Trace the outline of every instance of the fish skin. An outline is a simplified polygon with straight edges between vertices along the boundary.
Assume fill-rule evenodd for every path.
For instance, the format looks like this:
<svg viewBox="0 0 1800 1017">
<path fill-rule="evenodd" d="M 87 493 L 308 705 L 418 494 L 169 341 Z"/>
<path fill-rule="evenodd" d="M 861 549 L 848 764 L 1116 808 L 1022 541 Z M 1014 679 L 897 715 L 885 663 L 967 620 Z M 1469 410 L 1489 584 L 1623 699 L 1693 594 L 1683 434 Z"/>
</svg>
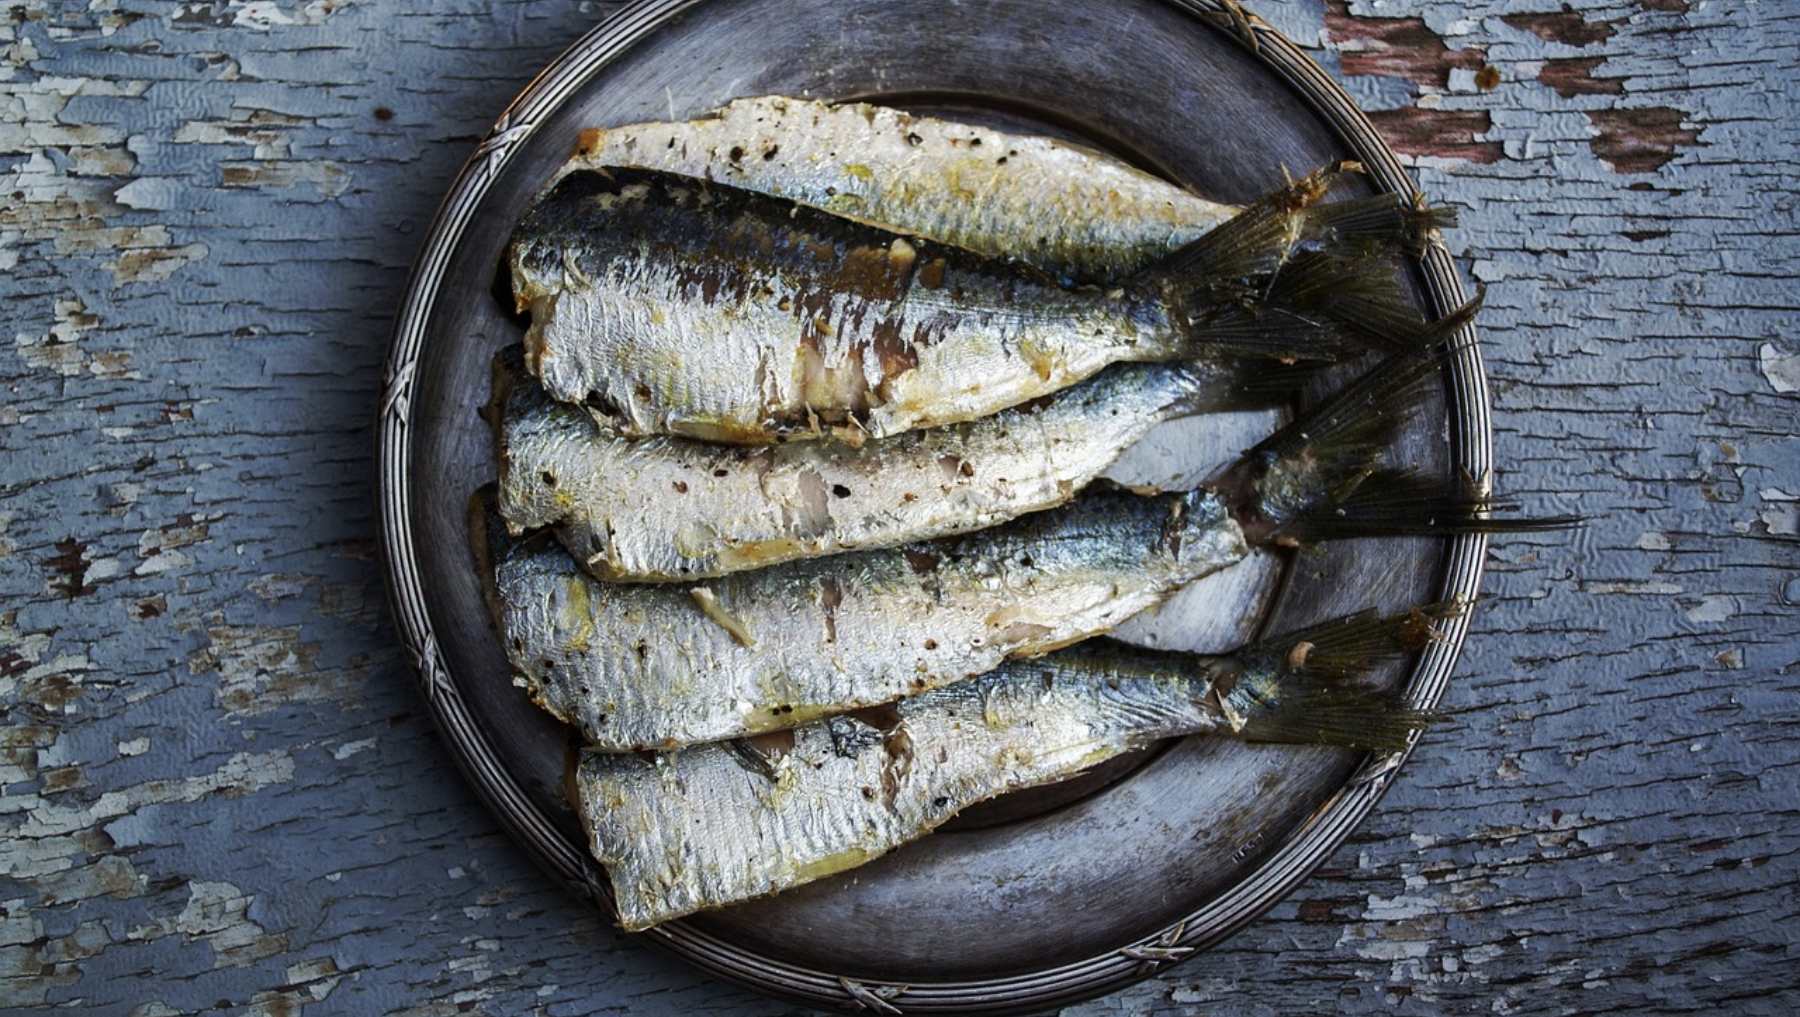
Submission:
<svg viewBox="0 0 1800 1017">
<path fill-rule="evenodd" d="M 769 96 L 734 100 L 711 115 L 684 122 L 641 123 L 584 132 L 579 150 L 559 173 L 624 165 L 715 179 L 992 256 L 1014 255 L 1053 275 L 1100 283 L 1120 282 L 1232 216 L 1239 209 L 1210 201 L 1111 157 L 1046 137 L 1005 132 L 863 103 L 831 104 L 814 100 Z"/>
<path fill-rule="evenodd" d="M 852 446 L 840 443 L 797 443 L 751 449 L 670 437 L 628 438 L 615 433 L 582 409 L 551 399 L 504 354 L 496 363 L 494 392 L 500 454 L 499 508 L 513 533 L 554 525 L 560 540 L 598 578 L 610 581 L 689 581 L 800 559 L 966 533 L 1066 503 L 1157 423 L 1213 406 L 1239 376 L 1234 366 L 1207 363 L 1118 365 L 1032 406 L 1010 408 L 990 417 Z"/>
<path fill-rule="evenodd" d="M 1241 666 L 1231 658 L 1203 658 L 1141 650 L 1103 639 L 1033 660 L 1008 663 L 993 672 L 903 700 L 884 717 L 839 716 L 797 728 L 789 750 L 766 753 L 768 769 L 750 767 L 732 745 L 705 745 L 649 757 L 585 751 L 577 769 L 576 788 L 593 855 L 608 870 L 622 927 L 635 932 L 686 914 L 771 894 L 865 863 L 936 828 L 970 805 L 1011 791 L 1068 778 L 1100 762 L 1171 736 L 1208 732 L 1230 733 L 1238 725 L 1219 703 Z"/>
<path fill-rule="evenodd" d="M 1108 491 L 989 530 L 941 541 L 797 562 L 696 584 L 606 584 L 587 576 L 566 552 L 540 536 L 498 551 L 491 601 L 517 678 L 538 705 L 578 728 L 589 743 L 609 751 L 631 751 L 720 740 L 793 727 L 815 717 L 883 703 L 990 670 L 1009 658 L 1041 654 L 1108 630 L 1198 577 L 1231 565 L 1248 553 L 1241 532 L 1217 496 L 1204 492 L 1150 498 Z"/>
<path fill-rule="evenodd" d="M 1092 490 L 1071 504 L 958 538 L 800 561 L 695 584 L 604 584 L 587 576 L 563 550 L 530 546 L 503 556 L 492 597 L 515 665 L 537 701 L 590 738 L 618 749 L 657 747 L 778 730 L 986 671 L 1006 658 L 1041 653 L 1102 632 L 1183 584 L 1244 557 L 1247 545 L 1283 547 L 1368 535 L 1530 532 L 1567 527 L 1575 521 L 1492 515 L 1511 507 L 1452 482 L 1381 467 L 1382 453 L 1440 365 L 1434 358 L 1399 353 L 1252 448 L 1198 491 L 1156 498 Z"/>
<path fill-rule="evenodd" d="M 1067 288 L 1029 266 L 903 235 L 759 193 L 657 171 L 622 169 L 568 175 L 523 217 L 508 251 L 516 302 L 532 316 L 525 340 L 527 366 L 558 401 L 597 404 L 627 436 L 671 434 L 729 443 L 759 444 L 831 434 L 852 442 L 973 419 L 1067 387 L 1118 361 L 1170 360 L 1192 347 L 1170 315 L 1181 298 L 1166 278 L 1153 278 L 1114 289 Z"/>
</svg>

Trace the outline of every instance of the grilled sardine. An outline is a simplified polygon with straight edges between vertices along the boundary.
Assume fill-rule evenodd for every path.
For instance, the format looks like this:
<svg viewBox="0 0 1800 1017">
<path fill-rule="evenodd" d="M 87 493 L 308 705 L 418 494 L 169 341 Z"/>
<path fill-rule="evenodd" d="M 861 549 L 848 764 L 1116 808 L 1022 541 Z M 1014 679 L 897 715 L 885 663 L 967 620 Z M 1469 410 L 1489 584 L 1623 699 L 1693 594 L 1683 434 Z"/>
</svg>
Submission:
<svg viewBox="0 0 1800 1017">
<path fill-rule="evenodd" d="M 554 525 L 561 541 L 599 579 L 634 582 L 696 580 L 798 559 L 966 533 L 1064 503 L 1089 484 L 1156 424 L 1212 406 L 1238 372 L 1226 364 L 1121 364 L 1044 401 L 980 419 L 861 444 L 799 443 L 751 448 L 674 437 L 628 438 L 609 429 L 580 407 L 556 402 L 518 368 L 516 350 L 496 359 L 493 406 L 500 460 L 499 508 L 513 533 Z"/>
<path fill-rule="evenodd" d="M 525 337 L 526 365 L 558 401 L 586 403 L 627 436 L 673 434 L 745 445 L 830 434 L 854 442 L 985 416 L 1074 384 L 1112 363 L 1228 356 L 1333 359 L 1358 342 L 1406 343 L 1427 329 L 1398 295 L 1391 266 L 1370 247 L 1410 243 L 1445 217 L 1386 195 L 1320 206 L 1328 173 L 1296 182 L 1116 288 L 1070 287 L 1017 260 L 985 256 L 737 187 L 652 170 L 620 169 L 568 174 L 523 217 L 508 251 L 514 299 L 532 318 Z"/>
<path fill-rule="evenodd" d="M 1238 212 L 1107 156 L 1044 137 L 1005 132 L 861 103 L 833 104 L 812 100 L 772 96 L 736 100 L 709 116 L 690 121 L 635 124 L 584 132 L 579 151 L 562 172 L 632 166 L 714 179 L 991 256 L 1015 256 L 1051 274 L 1102 283 L 1121 282 Z"/>
<path fill-rule="evenodd" d="M 1168 737 L 1204 732 L 1254 740 L 1397 748 L 1427 719 L 1394 698 L 1340 682 L 1344 676 L 1417 646 L 1431 635 L 1428 614 L 1381 619 L 1364 614 L 1273 639 L 1219 659 L 1152 651 L 1101 640 L 1035 660 L 1012 662 L 986 675 L 906 699 L 881 715 L 841 716 L 803 726 L 781 741 L 760 738 L 757 745 L 709 745 L 649 757 L 586 751 L 577 770 L 576 787 L 593 854 L 607 869 L 622 926 L 637 931 L 680 916 L 773 893 L 861 865 L 929 832 L 972 804 L 1021 788 L 1063 780 L 1104 760 Z"/>
<path fill-rule="evenodd" d="M 813 717 L 873 705 L 990 670 L 1010 657 L 1037 655 L 1110 629 L 1188 582 L 1238 561 L 1247 550 L 1221 500 L 1205 492 L 1150 498 L 1110 491 L 997 528 L 947 540 L 803 561 L 696 584 L 607 584 L 592 579 L 555 543 L 534 539 L 497 552 L 495 579 L 501 629 L 514 667 L 537 704 L 579 728 L 588 742 L 614 752 L 719 740 L 795 725 Z"/>
</svg>

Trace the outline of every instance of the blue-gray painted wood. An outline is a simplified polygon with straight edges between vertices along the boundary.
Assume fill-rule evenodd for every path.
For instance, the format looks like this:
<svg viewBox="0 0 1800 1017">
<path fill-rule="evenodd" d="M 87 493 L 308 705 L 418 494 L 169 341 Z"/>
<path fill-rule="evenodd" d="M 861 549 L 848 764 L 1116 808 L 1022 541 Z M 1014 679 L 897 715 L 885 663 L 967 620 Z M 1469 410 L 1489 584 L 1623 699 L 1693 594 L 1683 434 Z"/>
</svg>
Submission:
<svg viewBox="0 0 1800 1017">
<path fill-rule="evenodd" d="M 613 4 L 560 2 L 22 0 L 0 17 L 0 283 L 10 340 L 0 354 L 0 1008 L 109 1014 L 788 1014 L 624 938 L 530 867 L 466 790 L 428 723 L 382 604 L 370 486 L 371 427 L 391 316 L 420 235 L 448 178 L 520 84 Z M 1296 896 L 1226 945 L 1119 996 L 1065 1013 L 1791 1013 L 1799 993 L 1800 751 L 1793 706 L 1800 655 L 1800 340 L 1796 340 L 1796 25 L 1791 4 L 1709 0 L 1267 1 L 1250 5 L 1338 71 L 1416 165 L 1423 187 L 1466 212 L 1452 243 L 1490 294 L 1483 324 L 1495 387 L 1500 489 L 1597 520 L 1575 540 L 1502 540 L 1450 704 L 1456 725 L 1433 732 L 1370 823 Z"/>
</svg>

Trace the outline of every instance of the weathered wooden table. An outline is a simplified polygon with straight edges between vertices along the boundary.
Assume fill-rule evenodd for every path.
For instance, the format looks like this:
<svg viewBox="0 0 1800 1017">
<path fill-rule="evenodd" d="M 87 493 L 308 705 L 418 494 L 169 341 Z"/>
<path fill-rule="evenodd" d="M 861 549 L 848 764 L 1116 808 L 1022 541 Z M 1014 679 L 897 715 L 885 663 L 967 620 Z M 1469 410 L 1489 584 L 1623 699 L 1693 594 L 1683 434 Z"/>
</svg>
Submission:
<svg viewBox="0 0 1800 1017">
<path fill-rule="evenodd" d="M 13 0 L 0 19 L 0 291 L 12 340 L 0 354 L 0 1007 L 105 1014 L 774 1014 L 792 1011 L 724 986 L 621 936 L 533 869 L 473 798 L 436 739 L 384 611 L 372 507 L 371 431 L 390 321 L 421 233 L 453 171 L 519 85 L 613 4 L 404 0 Z M 1265 1 L 1251 5 L 1343 75 L 1433 193 L 1466 210 L 1452 245 L 1491 293 L 1483 323 L 1495 388 L 1501 489 L 1596 519 L 1575 541 L 1501 541 L 1492 552 L 1484 607 L 1448 700 L 1457 723 L 1432 734 L 1370 823 L 1295 897 L 1225 946 L 1080 1013 L 1790 1013 L 1800 1006 L 1800 712 L 1800 383 L 1796 7 L 1775 0 Z"/>
</svg>

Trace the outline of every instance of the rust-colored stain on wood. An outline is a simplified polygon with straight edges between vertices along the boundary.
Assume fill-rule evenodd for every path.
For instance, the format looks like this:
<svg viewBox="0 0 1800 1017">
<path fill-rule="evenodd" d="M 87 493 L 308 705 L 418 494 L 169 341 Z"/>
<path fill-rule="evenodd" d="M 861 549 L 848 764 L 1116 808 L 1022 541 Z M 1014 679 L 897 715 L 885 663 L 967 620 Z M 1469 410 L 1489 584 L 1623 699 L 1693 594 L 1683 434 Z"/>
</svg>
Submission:
<svg viewBox="0 0 1800 1017">
<path fill-rule="evenodd" d="M 1592 142 L 1593 152 L 1615 171 L 1622 173 L 1646 173 L 1656 171 L 1673 159 L 1679 148 L 1695 146 L 1698 142 L 1699 131 L 1681 126 L 1686 114 L 1669 106 L 1588 111 L 1587 116 L 1600 133 Z"/>
<path fill-rule="evenodd" d="M 1618 21 L 1589 21 L 1576 11 L 1566 10 L 1555 13 L 1537 13 L 1504 15 L 1502 21 L 1509 26 L 1530 32 L 1543 40 L 1576 47 L 1584 47 L 1610 39 L 1616 33 Z"/>
<path fill-rule="evenodd" d="M 1397 151 L 1406 155 L 1450 158 L 1485 164 L 1497 162 L 1503 155 L 1503 148 L 1499 141 L 1480 140 L 1478 136 L 1492 130 L 1491 114 L 1484 110 L 1455 110 L 1406 108 L 1393 110 L 1373 111 L 1369 114 L 1383 138 Z"/>
<path fill-rule="evenodd" d="M 1309 900 L 1301 903 L 1297 911 L 1299 921 L 1311 923 L 1340 924 L 1346 921 L 1355 911 L 1355 904 L 1349 904 L 1341 911 L 1339 907 L 1339 902 L 1327 900 Z"/>
<path fill-rule="evenodd" d="M 1604 57 L 1546 59 L 1537 79 L 1554 89 L 1561 97 L 1570 98 L 1580 95 L 1619 95 L 1625 91 L 1623 78 L 1596 77 L 1593 72 L 1605 61 Z"/>
<path fill-rule="evenodd" d="M 1326 33 L 1339 50 L 1342 72 L 1348 75 L 1383 76 L 1403 78 L 1425 86 L 1446 87 L 1451 69 L 1478 71 L 1486 66 L 1485 51 L 1476 48 L 1452 49 L 1419 18 L 1374 18 L 1352 16 L 1345 0 L 1328 0 L 1325 12 Z"/>
</svg>

